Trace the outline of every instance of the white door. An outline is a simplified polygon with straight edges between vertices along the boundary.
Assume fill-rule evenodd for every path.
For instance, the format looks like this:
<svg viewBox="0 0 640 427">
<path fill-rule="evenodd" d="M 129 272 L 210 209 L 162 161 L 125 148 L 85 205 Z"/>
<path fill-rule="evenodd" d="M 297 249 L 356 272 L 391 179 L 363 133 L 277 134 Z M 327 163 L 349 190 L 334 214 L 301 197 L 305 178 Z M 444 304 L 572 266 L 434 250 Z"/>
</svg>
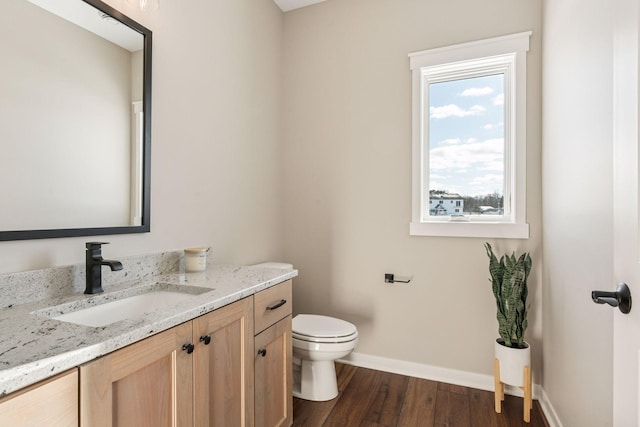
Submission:
<svg viewBox="0 0 640 427">
<path fill-rule="evenodd" d="M 631 290 L 631 295 L 636 297 L 636 301 L 629 314 L 624 314 L 615 308 L 614 317 L 614 346 L 613 353 L 614 427 L 636 427 L 640 425 L 639 405 L 640 323 L 640 237 L 638 209 L 640 187 L 638 181 L 638 102 L 639 98 L 638 85 L 638 52 L 639 45 L 638 34 L 639 0 L 615 0 L 613 39 L 614 46 L 613 53 L 614 94 L 613 105 L 614 188 L 614 282 L 609 285 L 614 289 L 618 282 L 626 282 Z"/>
</svg>

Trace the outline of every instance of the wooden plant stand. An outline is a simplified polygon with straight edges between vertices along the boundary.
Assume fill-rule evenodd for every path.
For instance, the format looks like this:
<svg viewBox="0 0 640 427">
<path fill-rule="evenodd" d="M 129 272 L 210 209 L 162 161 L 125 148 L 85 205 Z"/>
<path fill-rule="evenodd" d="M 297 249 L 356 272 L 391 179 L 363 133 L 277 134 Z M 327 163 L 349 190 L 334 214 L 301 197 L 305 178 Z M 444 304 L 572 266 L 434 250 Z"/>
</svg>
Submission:
<svg viewBox="0 0 640 427">
<path fill-rule="evenodd" d="M 524 421 L 528 423 L 530 422 L 530 414 L 532 407 L 532 393 L 531 374 L 531 370 L 529 366 L 525 366 L 523 369 L 523 375 L 524 379 L 522 389 L 524 393 L 524 400 L 523 404 L 524 408 Z M 504 402 L 504 383 L 501 382 L 500 375 L 500 364 L 499 359 L 495 358 L 494 363 L 495 398 L 495 409 L 496 413 L 501 413 L 502 400 Z"/>
</svg>

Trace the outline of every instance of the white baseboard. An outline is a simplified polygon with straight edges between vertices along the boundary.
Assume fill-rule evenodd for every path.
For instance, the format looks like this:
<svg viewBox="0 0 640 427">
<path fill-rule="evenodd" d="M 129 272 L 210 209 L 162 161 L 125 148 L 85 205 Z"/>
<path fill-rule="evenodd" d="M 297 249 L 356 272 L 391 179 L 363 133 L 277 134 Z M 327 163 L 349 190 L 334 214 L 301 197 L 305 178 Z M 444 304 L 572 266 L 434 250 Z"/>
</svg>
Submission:
<svg viewBox="0 0 640 427">
<path fill-rule="evenodd" d="M 563 427 L 563 426 L 559 418 L 548 397 L 544 389 L 540 387 L 540 392 L 539 401 L 541 408 L 545 415 L 550 427 Z"/>
<path fill-rule="evenodd" d="M 492 375 L 486 375 L 416 363 L 353 352 L 348 357 L 338 360 L 338 362 L 366 368 L 420 378 L 494 392 L 494 379 Z M 543 388 L 537 384 L 533 384 L 533 398 L 538 399 L 542 409 L 551 427 L 563 427 L 560 422 Z M 506 385 L 505 390 L 506 394 L 523 397 L 523 393 L 520 388 Z"/>
</svg>

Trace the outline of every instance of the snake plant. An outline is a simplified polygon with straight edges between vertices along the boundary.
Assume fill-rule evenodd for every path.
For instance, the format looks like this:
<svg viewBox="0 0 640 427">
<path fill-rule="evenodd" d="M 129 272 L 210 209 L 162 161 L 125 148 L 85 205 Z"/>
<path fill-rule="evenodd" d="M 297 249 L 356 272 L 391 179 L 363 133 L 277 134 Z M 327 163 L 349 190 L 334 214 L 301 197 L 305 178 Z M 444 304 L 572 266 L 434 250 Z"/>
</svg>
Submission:
<svg viewBox="0 0 640 427">
<path fill-rule="evenodd" d="M 497 318 L 499 326 L 499 334 L 505 345 L 509 347 L 525 348 L 524 335 L 527 325 L 527 308 L 526 304 L 528 294 L 527 279 L 531 269 L 532 263 L 529 253 L 525 253 L 516 258 L 515 254 L 504 255 L 498 260 L 494 254 L 489 243 L 485 243 L 485 247 L 489 260 L 489 271 L 491 276 L 492 288 L 497 307 Z"/>
</svg>

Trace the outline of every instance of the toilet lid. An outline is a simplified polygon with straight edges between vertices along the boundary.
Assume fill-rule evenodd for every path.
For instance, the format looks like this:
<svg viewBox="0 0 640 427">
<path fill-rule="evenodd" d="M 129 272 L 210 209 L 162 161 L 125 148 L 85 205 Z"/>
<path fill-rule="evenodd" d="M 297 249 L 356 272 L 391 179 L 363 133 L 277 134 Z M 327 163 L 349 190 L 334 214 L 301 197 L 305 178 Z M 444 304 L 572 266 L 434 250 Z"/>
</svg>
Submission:
<svg viewBox="0 0 640 427">
<path fill-rule="evenodd" d="M 299 314 L 293 318 L 292 325 L 292 332 L 296 335 L 319 338 L 330 338 L 347 337 L 357 333 L 356 326 L 349 322 L 331 317 L 319 315 Z"/>
</svg>

